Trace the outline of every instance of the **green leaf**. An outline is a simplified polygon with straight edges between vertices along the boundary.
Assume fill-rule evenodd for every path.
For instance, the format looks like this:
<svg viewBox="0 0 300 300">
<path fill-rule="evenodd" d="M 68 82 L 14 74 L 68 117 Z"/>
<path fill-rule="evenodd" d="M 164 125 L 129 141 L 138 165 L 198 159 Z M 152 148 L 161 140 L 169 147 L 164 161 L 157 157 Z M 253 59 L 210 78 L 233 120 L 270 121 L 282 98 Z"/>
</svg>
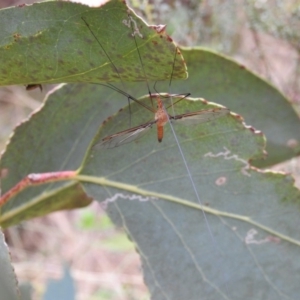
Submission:
<svg viewBox="0 0 300 300">
<path fill-rule="evenodd" d="M 263 167 L 270 166 L 294 157 L 300 153 L 300 124 L 299 117 L 294 110 L 288 101 L 277 89 L 248 70 L 242 65 L 235 62 L 225 57 L 210 51 L 198 48 L 192 49 L 181 49 L 188 67 L 189 73 L 189 78 L 185 81 L 177 81 L 173 83 L 171 90 L 178 93 L 189 92 L 194 96 L 201 97 L 221 104 L 242 115 L 245 119 L 246 124 L 250 125 L 261 131 L 266 135 L 267 141 L 267 157 L 253 162 L 254 166 Z"/>
<path fill-rule="evenodd" d="M 20 297 L 17 283 L 17 279 L 15 275 L 14 270 L 11 264 L 10 255 L 7 245 L 5 242 L 4 236 L 1 230 L 0 235 L 0 283 L 1 299 L 18 300 L 20 300 Z"/>
<path fill-rule="evenodd" d="M 287 176 L 270 172 L 263 172 L 250 167 L 248 160 L 261 156 L 263 152 L 264 140 L 262 135 L 244 127 L 240 119 L 234 116 L 225 116 L 208 123 L 191 126 L 176 126 L 175 130 L 190 171 L 203 206 L 200 206 L 176 143 L 168 125 L 165 131 L 165 136 L 161 144 L 156 142 L 156 131 L 152 130 L 136 141 L 114 149 L 103 149 L 91 148 L 78 179 L 86 182 L 84 186 L 88 194 L 99 201 L 104 206 L 115 224 L 124 228 L 137 248 L 142 260 L 145 280 L 153 299 L 260 299 L 262 294 L 267 299 L 297 299 L 299 291 L 300 269 L 299 251 L 300 237 L 298 230 L 300 202 L 300 193 L 293 185 L 293 180 Z M 123 129 L 127 114 L 124 109 L 105 123 L 94 143 L 106 136 Z M 199 110 L 208 106 L 200 101 L 181 101 L 175 108 L 176 113 Z M 131 108 L 131 117 L 132 125 L 148 120 L 148 116 L 143 107 L 133 104 Z"/>
<path fill-rule="evenodd" d="M 160 27 L 149 27 L 128 8 L 123 0 L 113 0 L 97 8 L 93 8 L 76 3 L 53 1 L 15 7 L 0 10 L 0 85 L 73 82 L 141 81 L 145 80 L 145 74 L 149 80 L 162 80 L 170 77 L 176 48 L 172 41 Z M 186 78 L 186 67 L 179 53 L 176 58 L 173 78 Z M 141 66 L 139 54 L 145 63 Z"/>
<path fill-rule="evenodd" d="M 107 114 L 115 112 L 122 104 L 111 100 L 114 94 L 112 90 L 99 86 L 69 85 L 62 88 L 48 98 L 44 106 L 27 121 L 17 128 L 0 162 L 0 169 L 7 171 L 7 176 L 1 180 L 2 186 L 2 195 L 19 182 L 22 178 L 31 173 L 39 173 L 63 170 L 76 170 L 80 165 L 88 146 Z M 27 189 L 6 204 L 1 210 L 0 222 L 2 227 L 10 226 L 26 219 L 47 214 L 53 211 L 84 206 L 89 204 L 91 200 L 84 194 L 80 185 L 75 182 L 62 182 Z M 106 101 L 99 102 L 99 95 L 103 94 L 107 90 Z"/>
<path fill-rule="evenodd" d="M 3 179 L 3 193 L 13 186 L 26 174 L 62 170 L 76 170 L 84 162 L 76 179 L 84 184 L 84 189 L 90 196 L 108 206 L 108 212 L 115 223 L 123 226 L 135 243 L 142 258 L 146 281 L 154 299 L 160 299 L 162 293 L 173 299 L 199 299 L 199 294 L 204 299 L 225 299 L 258 298 L 262 292 L 272 299 L 282 299 L 281 295 L 288 295 L 292 300 L 298 288 L 300 270 L 297 258 L 300 238 L 296 230 L 299 213 L 299 191 L 293 188 L 290 178 L 282 175 L 258 171 L 249 167 L 247 160 L 262 157 L 264 148 L 263 136 L 245 128 L 239 118 L 232 116 L 225 116 L 205 124 L 186 126 L 177 125 L 175 129 L 202 202 L 208 205 L 204 207 L 208 221 L 207 225 L 197 201 L 169 126 L 166 127 L 163 142 L 158 144 L 155 128 L 142 138 L 121 147 L 105 150 L 88 149 L 94 136 L 96 141 L 107 135 L 129 127 L 130 114 L 128 109 L 121 110 L 114 118 L 110 118 L 97 134 L 99 126 L 107 114 L 117 110 L 126 100 L 116 99 L 116 93 L 104 87 L 75 85 L 64 87 L 49 98 L 42 109 L 33 115 L 31 119 L 18 127 L 1 160 L 1 168 L 7 169 L 7 177 Z M 48 202 L 51 197 L 59 199 L 59 191 L 68 187 L 75 192 L 76 183 L 68 182 L 27 189 L 3 206 L 0 222 L 18 223 L 21 212 L 31 217 L 35 216 L 34 205 L 39 203 L 45 212 L 50 212 Z M 154 117 L 147 110 L 135 104 L 131 104 L 131 127 Z M 208 108 L 206 102 L 182 100 L 175 107 L 176 114 Z M 254 297 L 247 292 L 252 286 L 256 286 Z M 99 102 L 99 95 L 106 100 Z M 252 237 L 254 228 L 258 233 Z M 208 227 L 214 236 L 213 242 Z M 69 200 L 66 194 L 65 201 Z"/>
</svg>

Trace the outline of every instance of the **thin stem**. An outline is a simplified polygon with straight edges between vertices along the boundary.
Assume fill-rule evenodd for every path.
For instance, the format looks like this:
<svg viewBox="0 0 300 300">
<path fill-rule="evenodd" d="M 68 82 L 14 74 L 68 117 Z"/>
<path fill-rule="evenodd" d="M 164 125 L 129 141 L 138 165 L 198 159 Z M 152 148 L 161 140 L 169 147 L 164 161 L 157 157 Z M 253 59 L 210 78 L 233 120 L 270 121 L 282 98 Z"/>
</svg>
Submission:
<svg viewBox="0 0 300 300">
<path fill-rule="evenodd" d="M 39 173 L 35 173 L 29 174 L 3 195 L 0 198 L 0 207 L 4 205 L 6 203 L 12 198 L 30 186 L 40 185 L 43 184 L 58 181 L 68 180 L 72 180 L 77 175 L 77 171 L 58 171 L 60 172 Z"/>
</svg>

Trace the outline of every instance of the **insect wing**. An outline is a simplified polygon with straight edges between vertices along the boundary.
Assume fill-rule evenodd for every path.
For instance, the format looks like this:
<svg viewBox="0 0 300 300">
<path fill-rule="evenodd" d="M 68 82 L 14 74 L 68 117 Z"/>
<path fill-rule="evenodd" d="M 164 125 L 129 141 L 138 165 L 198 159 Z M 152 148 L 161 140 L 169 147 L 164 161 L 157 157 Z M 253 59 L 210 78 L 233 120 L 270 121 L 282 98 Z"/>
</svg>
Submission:
<svg viewBox="0 0 300 300">
<path fill-rule="evenodd" d="M 175 121 L 175 125 L 176 124 L 190 125 L 203 123 L 211 121 L 228 114 L 230 110 L 226 108 L 212 108 L 214 109 L 202 110 L 198 111 L 174 116 L 170 116 L 171 121 Z"/>
<path fill-rule="evenodd" d="M 106 137 L 99 143 L 94 146 L 95 149 L 100 149 L 102 148 L 107 149 L 117 147 L 131 142 L 142 137 L 152 126 L 155 122 L 156 121 L 152 121 L 147 123 L 131 128 Z"/>
</svg>

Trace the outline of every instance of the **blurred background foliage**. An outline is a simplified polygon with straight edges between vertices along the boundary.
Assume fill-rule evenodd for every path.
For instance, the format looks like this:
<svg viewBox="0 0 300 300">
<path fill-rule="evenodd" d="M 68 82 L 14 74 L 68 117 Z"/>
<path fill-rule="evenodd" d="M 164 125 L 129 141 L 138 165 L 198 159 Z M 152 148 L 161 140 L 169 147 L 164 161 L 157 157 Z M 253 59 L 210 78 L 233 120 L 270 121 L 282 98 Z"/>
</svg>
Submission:
<svg viewBox="0 0 300 300">
<path fill-rule="evenodd" d="M 216 0 L 130 0 L 128 4 L 150 24 L 167 24 L 167 30 L 178 44 L 185 46 L 199 46 L 209 48 L 233 58 L 269 81 L 288 97 L 296 110 L 300 113 L 300 65 L 299 61 L 300 45 L 300 0 L 234 0 L 230 1 Z M 45 290 L 45 284 L 48 278 L 57 278 L 63 275 L 63 262 L 67 261 L 71 266 L 71 272 L 77 284 L 77 299 L 150 299 L 141 275 L 138 256 L 133 250 L 133 246 L 124 235 L 113 228 L 109 220 L 97 205 L 93 206 L 77 211 L 55 213 L 47 217 L 33 220 L 9 229 L 5 232 L 10 248 L 15 269 L 20 281 L 29 280 L 34 286 L 34 299 L 40 299 Z M 23 86 L 0 87 L 0 150 L 2 151 L 14 127 L 28 117 L 31 112 L 39 107 L 51 86 L 43 86 L 43 90 L 26 91 Z M 300 174 L 299 159 L 295 159 L 276 167 L 292 173 L 299 182 Z M 1 0 L 0 8 L 33 2 L 21 0 Z M 100 0 L 84 0 L 85 3 L 95 6 L 100 4 Z"/>
</svg>

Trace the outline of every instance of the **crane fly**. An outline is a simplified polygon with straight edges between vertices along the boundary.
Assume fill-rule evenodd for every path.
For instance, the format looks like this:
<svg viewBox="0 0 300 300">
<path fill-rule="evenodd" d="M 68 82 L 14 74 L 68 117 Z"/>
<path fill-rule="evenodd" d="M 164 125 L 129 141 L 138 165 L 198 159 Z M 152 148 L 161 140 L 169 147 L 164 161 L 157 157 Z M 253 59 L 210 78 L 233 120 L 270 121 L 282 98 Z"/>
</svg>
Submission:
<svg viewBox="0 0 300 300">
<path fill-rule="evenodd" d="M 151 94 L 148 82 L 147 81 L 148 92 L 151 100 L 156 99 L 157 105 L 157 109 L 152 108 L 118 88 L 109 83 L 105 85 L 104 84 L 100 84 L 108 87 L 126 96 L 128 100 L 132 100 L 138 104 L 143 106 L 150 111 L 154 113 L 154 119 L 138 126 L 127 129 L 106 137 L 94 145 L 95 148 L 114 148 L 133 141 L 141 137 L 155 124 L 157 128 L 157 136 L 158 142 L 162 142 L 165 124 L 170 120 L 172 122 L 179 122 L 185 124 L 197 124 L 211 121 L 229 113 L 228 109 L 224 107 L 202 110 L 173 116 L 167 113 L 166 109 L 170 107 L 165 108 L 159 94 Z M 128 14 L 128 19 L 126 23 L 131 29 L 138 55 L 145 78 L 147 78 L 144 66 L 135 36 L 137 30 L 135 21 Z M 122 81 L 121 75 L 101 43 L 86 20 L 82 16 L 82 19 L 93 36 L 102 49 Z M 170 85 L 175 65 L 176 55 L 180 54 L 180 50 L 176 47 L 170 80 Z M 166 27 L 162 27 L 156 28 L 157 32 L 161 33 Z M 186 97 L 191 94 L 187 94 L 173 104 L 173 105 Z M 169 41 L 173 40 L 169 37 Z M 170 95 L 168 96 L 172 97 L 175 95 Z"/>
<path fill-rule="evenodd" d="M 133 21 L 129 16 L 128 19 L 131 29 L 144 77 L 146 80 L 149 95 L 151 103 L 156 102 L 158 108 L 149 107 L 143 102 L 133 97 L 122 90 L 115 87 L 109 84 L 105 85 L 111 88 L 130 99 L 143 106 L 154 114 L 154 118 L 146 123 L 117 132 L 95 141 L 92 147 L 95 149 L 109 149 L 121 146 L 134 141 L 145 135 L 155 124 L 157 129 L 157 136 L 158 142 L 162 142 L 164 135 L 164 126 L 169 122 L 179 123 L 186 125 L 198 124 L 208 122 L 229 114 L 229 110 L 221 106 L 213 108 L 205 109 L 179 114 L 172 114 L 167 113 L 167 109 L 180 101 L 189 95 L 182 97 L 171 105 L 167 107 L 164 106 L 162 99 L 165 96 L 158 94 L 151 94 L 144 66 L 143 65 L 142 56 L 139 50 L 135 36 L 135 31 L 136 27 L 132 23 Z M 141 154 L 124 152 L 126 156 L 120 158 L 120 166 L 118 160 L 114 164 L 101 158 L 98 163 L 108 164 L 108 168 L 104 168 L 104 172 L 108 172 L 109 177 L 126 182 L 130 182 L 138 186 L 147 184 L 145 180 L 152 176 L 142 177 L 140 181 L 137 176 L 131 177 L 126 175 L 123 181 L 123 172 L 133 171 L 135 175 L 141 176 L 140 168 L 149 166 L 149 163 L 155 158 L 153 169 L 156 175 L 153 179 L 148 187 L 154 191 L 158 188 L 158 191 L 164 190 L 163 186 L 166 178 L 171 183 L 170 187 L 173 192 L 173 184 L 175 188 L 177 182 L 180 182 L 175 193 L 182 189 L 184 198 L 187 193 L 183 189 L 186 185 L 186 180 L 190 181 L 197 200 L 203 213 L 205 223 L 214 242 L 215 240 L 209 225 L 201 199 L 198 192 L 198 185 L 201 189 L 201 181 L 196 182 L 193 178 L 193 172 L 190 168 L 179 143 L 177 143 L 184 167 L 186 168 L 186 175 L 180 171 L 173 176 L 169 177 L 167 173 L 169 169 L 164 170 L 160 173 L 159 166 L 157 170 L 157 162 L 162 162 L 162 159 L 157 159 L 157 155 L 149 151 L 148 147 L 141 147 L 142 151 L 146 151 L 147 155 L 139 155 L 144 158 L 138 161 L 135 156 Z M 173 160 L 178 157 L 177 153 L 173 156 L 175 151 L 165 151 L 164 155 Z M 169 88 L 173 77 L 173 72 L 175 68 L 175 61 L 176 53 L 180 53 L 176 48 L 173 64 L 171 67 L 171 72 Z M 87 22 L 84 21 L 92 34 L 105 53 L 106 52 Z M 117 73 L 122 82 L 121 74 L 115 66 L 113 61 L 107 54 L 107 57 Z M 117 124 L 112 118 L 109 122 L 113 127 Z M 181 168 L 182 164 L 176 165 L 176 171 Z M 126 168 L 118 168 L 124 163 Z M 172 100 L 175 95 L 168 95 Z M 140 113 L 139 108 L 134 113 Z M 193 162 L 197 162 L 196 158 L 193 158 Z M 198 173 L 196 173 L 197 177 L 199 178 Z M 128 157 L 128 165 L 126 160 Z"/>
<path fill-rule="evenodd" d="M 203 123 L 211 121 L 223 116 L 229 113 L 229 109 L 223 107 L 219 107 L 205 110 L 201 110 L 193 112 L 176 115 L 173 116 L 167 113 L 166 109 L 170 107 L 165 108 L 160 95 L 152 94 L 151 97 L 156 98 L 157 104 L 157 108 L 158 109 L 154 110 L 148 107 L 146 108 L 150 110 L 154 113 L 154 120 L 149 121 L 145 123 L 125 130 L 103 138 L 100 142 L 95 145 L 95 148 L 99 149 L 102 148 L 112 148 L 120 146 L 131 142 L 138 139 L 144 135 L 155 123 L 157 128 L 157 136 L 158 142 L 162 142 L 164 134 L 164 127 L 168 121 L 179 123 L 185 125 L 190 125 Z M 184 98 L 182 98 L 177 101 L 173 104 L 175 104 Z"/>
</svg>

